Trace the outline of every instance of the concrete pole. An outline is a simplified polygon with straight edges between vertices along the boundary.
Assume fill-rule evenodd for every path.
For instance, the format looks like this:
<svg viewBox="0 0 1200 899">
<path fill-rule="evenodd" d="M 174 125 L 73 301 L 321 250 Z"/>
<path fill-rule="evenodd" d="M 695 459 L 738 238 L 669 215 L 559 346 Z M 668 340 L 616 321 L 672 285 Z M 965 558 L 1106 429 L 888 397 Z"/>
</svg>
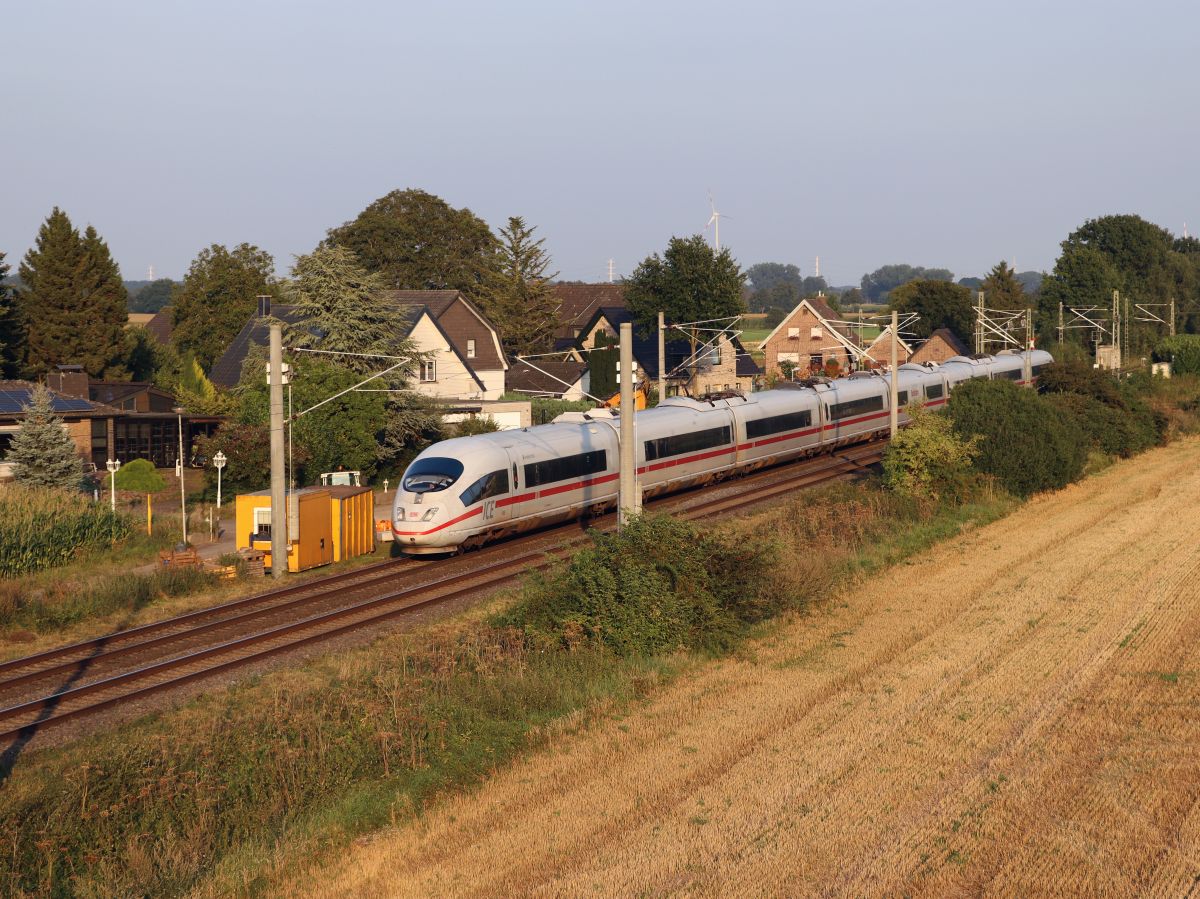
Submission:
<svg viewBox="0 0 1200 899">
<path fill-rule="evenodd" d="M 976 343 L 975 352 L 980 355 L 984 353 L 984 333 L 983 329 L 984 307 L 984 291 L 979 291 L 977 295 L 976 325 L 975 332 Z"/>
<path fill-rule="evenodd" d="M 285 448 L 282 367 L 282 324 L 273 322 L 270 327 L 269 364 L 270 452 L 272 578 L 281 579 L 287 568 L 287 552 L 288 546 L 285 468 Z"/>
<path fill-rule="evenodd" d="M 636 448 L 636 413 L 634 393 L 632 338 L 632 323 L 626 322 L 620 326 L 620 365 L 621 373 L 620 396 L 620 455 L 619 478 L 619 529 L 627 524 L 641 511 L 641 499 L 636 470 L 637 457 Z"/>
<path fill-rule="evenodd" d="M 1176 307 L 1175 298 L 1173 297 L 1170 302 L 1169 334 L 1173 338 L 1176 334 L 1175 315 L 1176 317 Z"/>
<path fill-rule="evenodd" d="M 1064 323 L 1064 304 L 1060 301 L 1058 312 L 1058 342 L 1060 346 L 1064 343 L 1064 336 L 1065 332 Z"/>
<path fill-rule="evenodd" d="M 898 430 L 898 354 L 898 313 L 894 309 L 891 314 L 890 367 L 890 434 L 893 438 Z"/>
<path fill-rule="evenodd" d="M 663 312 L 659 310 L 658 317 L 658 402 L 660 403 L 666 399 L 665 344 L 665 317 Z"/>
<path fill-rule="evenodd" d="M 1027 386 L 1032 386 L 1032 362 L 1031 355 L 1034 348 L 1035 341 L 1033 331 L 1033 310 L 1031 307 L 1026 309 L 1026 344 L 1024 357 L 1023 376 Z"/>
<path fill-rule="evenodd" d="M 182 546 L 186 549 L 188 542 L 186 496 L 184 447 L 182 423 L 182 411 L 180 408 L 177 412 L 179 448 L 179 465 L 181 500 L 181 522 Z"/>
</svg>

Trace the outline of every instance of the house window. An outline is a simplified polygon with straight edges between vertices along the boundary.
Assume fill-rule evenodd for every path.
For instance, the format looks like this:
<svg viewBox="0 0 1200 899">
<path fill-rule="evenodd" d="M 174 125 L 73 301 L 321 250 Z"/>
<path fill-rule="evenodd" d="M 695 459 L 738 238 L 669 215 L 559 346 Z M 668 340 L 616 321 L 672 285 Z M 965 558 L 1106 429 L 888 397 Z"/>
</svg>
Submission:
<svg viewBox="0 0 1200 899">
<path fill-rule="evenodd" d="M 254 509 L 254 531 L 256 535 L 269 536 L 271 532 L 271 507 Z"/>
<path fill-rule="evenodd" d="M 812 327 L 810 330 L 810 339 L 821 339 L 823 336 L 823 332 L 822 328 L 818 327 Z"/>
<path fill-rule="evenodd" d="M 800 328 L 796 327 L 789 327 L 787 330 L 787 338 L 792 339 L 798 339 L 800 336 Z"/>
<path fill-rule="evenodd" d="M 472 359 L 476 358 L 476 343 L 475 339 L 467 339 L 467 347 L 466 354 L 468 359 Z"/>
<path fill-rule="evenodd" d="M 436 362 L 432 360 L 421 362 L 420 377 L 420 382 L 436 382 Z"/>
</svg>

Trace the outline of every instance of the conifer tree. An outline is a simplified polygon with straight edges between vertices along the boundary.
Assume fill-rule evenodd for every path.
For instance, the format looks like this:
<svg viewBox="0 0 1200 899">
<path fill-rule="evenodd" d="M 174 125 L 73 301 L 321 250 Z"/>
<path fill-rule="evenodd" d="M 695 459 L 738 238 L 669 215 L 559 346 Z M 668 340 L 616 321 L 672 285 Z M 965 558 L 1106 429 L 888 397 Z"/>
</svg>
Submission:
<svg viewBox="0 0 1200 899">
<path fill-rule="evenodd" d="M 91 374 L 113 378 L 129 377 L 125 358 L 128 350 L 125 329 L 128 319 L 128 294 L 118 267 L 107 245 L 90 224 L 83 234 L 83 265 L 80 272 L 79 289 L 82 315 L 78 321 L 81 339 L 74 361 L 82 365 Z"/>
<path fill-rule="evenodd" d="M 551 262 L 544 248 L 544 239 L 532 239 L 536 228 L 527 226 L 522 216 L 509 217 L 507 227 L 500 229 L 499 272 L 491 277 L 479 301 L 499 332 L 505 351 L 512 355 L 531 354 L 550 350 L 557 322 L 558 302 L 549 283 L 557 273 L 546 274 Z"/>
<path fill-rule="evenodd" d="M 346 353 L 380 354 L 387 356 L 411 356 L 416 362 L 416 355 L 410 342 L 403 337 L 407 330 L 405 310 L 383 296 L 386 286 L 381 276 L 363 268 L 353 251 L 338 245 L 323 245 L 307 255 L 298 257 L 293 268 L 293 280 L 289 284 L 289 298 L 304 321 L 289 330 L 288 341 L 293 345 Z M 344 357 L 327 361 L 359 371 L 378 370 L 392 363 L 380 358 Z"/>
<path fill-rule="evenodd" d="M 989 273 L 982 283 L 981 288 L 985 294 L 985 303 L 988 308 L 1015 311 L 1027 308 L 1030 304 L 1030 297 L 1025 293 L 1023 285 L 1017 280 L 1015 271 L 1002 259 Z"/>
<path fill-rule="evenodd" d="M 17 304 L 16 290 L 3 282 L 9 273 L 10 267 L 5 261 L 6 253 L 0 252 L 0 376 L 6 379 L 16 377 L 18 370 L 18 358 L 24 342 Z"/>
<path fill-rule="evenodd" d="M 127 296 L 120 274 L 104 242 L 90 225 L 84 237 L 72 225 L 66 214 L 56 207 L 40 228 L 35 247 L 26 254 L 19 271 L 26 288 L 19 295 L 20 316 L 26 334 L 24 366 L 29 375 L 40 376 L 60 363 L 81 364 L 93 377 L 126 375 L 123 358 L 127 348 L 124 332 Z"/>
<path fill-rule="evenodd" d="M 45 386 L 37 385 L 31 393 L 30 404 L 25 407 L 26 416 L 12 442 L 5 461 L 13 464 L 13 477 L 17 482 L 28 485 L 66 489 L 78 488 L 82 474 L 82 466 L 73 441 L 65 429 L 62 420 L 54 413 L 51 393 Z"/>
</svg>

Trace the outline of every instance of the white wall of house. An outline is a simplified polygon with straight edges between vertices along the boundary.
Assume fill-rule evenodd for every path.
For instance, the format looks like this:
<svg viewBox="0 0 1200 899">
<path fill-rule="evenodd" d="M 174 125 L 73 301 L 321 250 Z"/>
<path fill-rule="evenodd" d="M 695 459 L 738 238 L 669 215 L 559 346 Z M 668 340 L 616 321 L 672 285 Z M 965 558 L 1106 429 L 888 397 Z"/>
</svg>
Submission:
<svg viewBox="0 0 1200 899">
<path fill-rule="evenodd" d="M 500 430 L 517 429 L 531 426 L 532 421 L 531 403 L 527 401 L 506 401 L 502 402 L 481 402 L 481 410 L 474 417 L 489 417 L 494 420 Z M 456 423 L 473 417 L 471 413 L 452 413 L 443 416 L 443 420 L 448 423 Z"/>
<path fill-rule="evenodd" d="M 486 389 L 483 395 L 484 400 L 498 400 L 505 391 L 505 370 L 480 370 L 476 369 L 476 374 L 483 382 Z"/>
<path fill-rule="evenodd" d="M 434 398 L 485 399 L 484 392 L 428 315 L 422 315 L 409 336 L 417 349 L 423 353 L 431 353 L 434 364 L 433 380 L 423 380 L 422 371 L 415 372 L 412 385 L 417 392 Z M 503 372 L 500 372 L 500 389 L 496 396 L 503 392 Z"/>
</svg>

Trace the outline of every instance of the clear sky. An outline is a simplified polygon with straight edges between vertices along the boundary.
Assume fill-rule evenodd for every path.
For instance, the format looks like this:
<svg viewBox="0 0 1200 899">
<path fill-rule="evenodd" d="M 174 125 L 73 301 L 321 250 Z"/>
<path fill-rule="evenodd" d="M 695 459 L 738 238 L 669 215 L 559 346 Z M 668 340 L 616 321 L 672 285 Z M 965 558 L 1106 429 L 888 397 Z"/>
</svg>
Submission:
<svg viewBox="0 0 1200 899">
<path fill-rule="evenodd" d="M 1200 134 L 1200 6 L 1194 2 L 835 0 L 827 3 L 724 1 L 393 2 L 47 0 L 5 4 L 3 16 L 0 248 L 15 266 L 53 205 L 100 229 L 128 279 L 182 275 L 198 250 L 211 243 L 254 242 L 274 254 L 281 274 L 325 233 L 392 189 L 419 187 L 476 212 L 497 229 L 513 213 L 538 226 L 562 278 L 602 280 L 611 256 L 620 275 L 675 236 L 699 232 L 708 220 L 710 188 L 723 215 L 721 238 L 743 265 L 764 261 L 794 262 L 811 275 L 814 255 L 833 284 L 857 283 L 863 272 L 893 261 L 951 268 L 957 276 L 978 275 L 1003 257 L 1025 270 L 1051 268 L 1061 240 L 1087 217 L 1134 211 L 1178 233 L 1186 220 L 1200 233 L 1200 182 L 1195 173 Z"/>
</svg>

